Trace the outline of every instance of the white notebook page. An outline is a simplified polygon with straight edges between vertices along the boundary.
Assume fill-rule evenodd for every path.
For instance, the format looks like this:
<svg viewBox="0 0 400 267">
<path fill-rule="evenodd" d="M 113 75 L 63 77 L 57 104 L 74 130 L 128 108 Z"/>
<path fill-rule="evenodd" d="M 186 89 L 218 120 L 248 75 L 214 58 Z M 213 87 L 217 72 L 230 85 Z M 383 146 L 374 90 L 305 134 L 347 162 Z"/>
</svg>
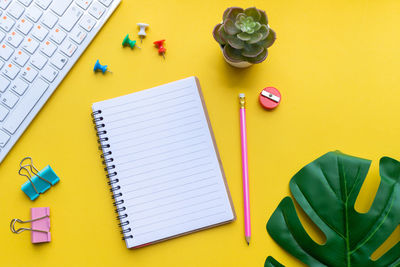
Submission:
<svg viewBox="0 0 400 267">
<path fill-rule="evenodd" d="M 195 77 L 185 79 L 120 97 L 93 104 L 93 111 L 100 110 L 105 127 L 100 130 L 106 130 L 110 148 L 105 148 L 104 152 L 111 151 L 114 161 L 108 164 L 117 167 L 109 172 L 118 172 L 112 179 L 118 178 L 119 182 L 113 185 L 122 187 L 115 192 L 121 192 L 124 202 L 120 207 L 127 207 L 121 214 L 128 214 L 127 218 L 122 220 L 130 223 L 122 229 L 131 228 L 131 232 L 126 234 L 134 236 L 125 241 L 129 248 L 153 242 L 218 224 L 234 220 L 235 217 L 228 190 L 225 184 L 224 175 L 213 140 Z"/>
</svg>

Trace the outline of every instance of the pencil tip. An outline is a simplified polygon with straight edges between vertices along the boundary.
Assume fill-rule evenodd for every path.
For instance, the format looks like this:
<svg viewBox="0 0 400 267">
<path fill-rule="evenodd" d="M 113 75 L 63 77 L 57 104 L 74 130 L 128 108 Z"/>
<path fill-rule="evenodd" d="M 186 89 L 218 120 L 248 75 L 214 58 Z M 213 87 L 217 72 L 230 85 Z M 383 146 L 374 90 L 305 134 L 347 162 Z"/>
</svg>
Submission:
<svg viewBox="0 0 400 267">
<path fill-rule="evenodd" d="M 250 238 L 250 236 L 246 236 L 245 238 L 248 245 L 249 245 L 250 241 L 251 236 Z"/>
</svg>

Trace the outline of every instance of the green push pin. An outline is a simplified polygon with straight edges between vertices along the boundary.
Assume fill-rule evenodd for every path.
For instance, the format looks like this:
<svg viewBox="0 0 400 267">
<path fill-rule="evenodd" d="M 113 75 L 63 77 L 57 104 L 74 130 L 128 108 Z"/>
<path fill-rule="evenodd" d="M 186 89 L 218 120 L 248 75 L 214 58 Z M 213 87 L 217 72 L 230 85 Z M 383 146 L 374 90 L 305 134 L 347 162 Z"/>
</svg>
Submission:
<svg viewBox="0 0 400 267">
<path fill-rule="evenodd" d="M 136 47 L 135 46 L 139 48 L 141 48 L 137 45 L 136 44 L 136 40 L 130 40 L 129 35 L 128 33 L 123 40 L 122 44 L 123 46 L 127 46 L 127 45 L 131 47 L 132 48 Z"/>
</svg>

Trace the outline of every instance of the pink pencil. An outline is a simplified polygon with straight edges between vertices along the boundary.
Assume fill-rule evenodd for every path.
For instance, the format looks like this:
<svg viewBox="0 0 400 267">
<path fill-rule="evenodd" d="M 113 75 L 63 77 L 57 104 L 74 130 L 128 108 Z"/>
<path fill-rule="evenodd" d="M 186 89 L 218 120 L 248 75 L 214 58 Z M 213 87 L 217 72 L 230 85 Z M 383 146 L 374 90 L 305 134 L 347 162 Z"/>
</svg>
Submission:
<svg viewBox="0 0 400 267">
<path fill-rule="evenodd" d="M 245 240 L 249 246 L 251 235 L 250 209 L 249 192 L 248 168 L 247 146 L 246 123 L 245 100 L 245 93 L 239 94 L 240 112 L 241 137 L 242 162 L 243 189 L 244 205 L 245 232 Z"/>
</svg>

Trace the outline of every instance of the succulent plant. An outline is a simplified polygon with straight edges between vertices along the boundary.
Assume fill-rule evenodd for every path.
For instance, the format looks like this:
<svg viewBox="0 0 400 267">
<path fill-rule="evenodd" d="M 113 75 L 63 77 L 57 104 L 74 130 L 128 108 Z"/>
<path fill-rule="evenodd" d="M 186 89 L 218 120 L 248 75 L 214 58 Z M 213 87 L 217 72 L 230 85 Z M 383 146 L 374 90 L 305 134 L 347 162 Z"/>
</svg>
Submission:
<svg viewBox="0 0 400 267">
<path fill-rule="evenodd" d="M 253 64 L 261 62 L 265 60 L 268 54 L 267 48 L 273 44 L 276 38 L 276 34 L 268 25 L 268 20 L 265 12 L 254 7 L 251 7 L 244 10 L 238 7 L 231 7 L 226 9 L 223 15 L 223 21 L 215 26 L 213 33 L 214 38 L 223 48 L 224 57 L 233 62 L 239 62 L 246 61 Z"/>
</svg>

